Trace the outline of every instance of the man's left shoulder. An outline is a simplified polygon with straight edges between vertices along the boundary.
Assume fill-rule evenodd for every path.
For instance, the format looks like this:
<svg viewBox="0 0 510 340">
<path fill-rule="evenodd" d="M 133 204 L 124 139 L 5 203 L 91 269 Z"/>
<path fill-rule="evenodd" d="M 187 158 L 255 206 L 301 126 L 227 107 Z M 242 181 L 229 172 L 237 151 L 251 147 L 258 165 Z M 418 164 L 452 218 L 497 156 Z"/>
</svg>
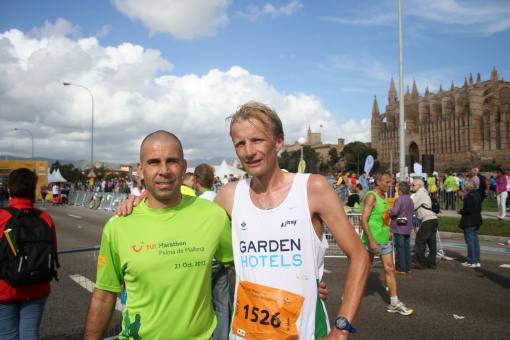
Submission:
<svg viewBox="0 0 510 340">
<path fill-rule="evenodd" d="M 308 181 L 308 187 L 313 190 L 321 190 L 332 189 L 331 185 L 324 176 L 316 174 L 310 174 Z"/>
</svg>

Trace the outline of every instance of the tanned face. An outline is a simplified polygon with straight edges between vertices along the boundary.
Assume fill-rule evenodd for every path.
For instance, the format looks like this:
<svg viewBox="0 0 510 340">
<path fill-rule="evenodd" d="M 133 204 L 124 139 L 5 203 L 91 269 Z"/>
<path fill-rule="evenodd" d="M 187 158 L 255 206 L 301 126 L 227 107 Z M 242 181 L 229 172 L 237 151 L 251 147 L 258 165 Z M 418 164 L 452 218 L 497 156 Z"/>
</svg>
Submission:
<svg viewBox="0 0 510 340">
<path fill-rule="evenodd" d="M 283 146 L 284 141 L 282 136 L 278 137 L 274 137 L 271 131 L 264 123 L 257 119 L 240 120 L 234 123 L 231 128 L 231 137 L 238 157 L 246 171 L 251 175 L 255 177 L 259 176 L 263 176 L 277 167 L 278 165 L 277 153 Z"/>
<path fill-rule="evenodd" d="M 414 192 L 418 191 L 419 190 L 421 186 L 420 182 L 413 181 L 413 182 L 411 186 L 411 191 Z"/>
<path fill-rule="evenodd" d="M 138 167 L 138 171 L 144 181 L 145 187 L 149 194 L 148 199 L 148 205 L 153 208 L 159 208 L 171 206 L 179 203 L 181 198 L 180 187 L 182 183 L 182 179 L 187 167 L 187 163 L 183 158 L 182 148 L 178 140 L 170 136 L 163 134 L 157 134 L 146 139 L 141 148 L 141 158 Z"/>
<path fill-rule="evenodd" d="M 386 174 L 382 176 L 377 180 L 377 185 L 380 189 L 383 192 L 387 192 L 391 184 L 391 177 L 388 175 Z"/>
</svg>

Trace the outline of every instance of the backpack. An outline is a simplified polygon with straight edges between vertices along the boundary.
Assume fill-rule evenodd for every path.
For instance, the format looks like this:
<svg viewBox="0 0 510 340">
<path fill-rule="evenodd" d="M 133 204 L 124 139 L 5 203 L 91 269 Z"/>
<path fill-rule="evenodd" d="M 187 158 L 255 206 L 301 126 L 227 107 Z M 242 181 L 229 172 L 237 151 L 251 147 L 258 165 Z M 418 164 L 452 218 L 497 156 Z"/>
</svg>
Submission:
<svg viewBox="0 0 510 340">
<path fill-rule="evenodd" d="M 6 223 L 0 244 L 0 277 L 13 286 L 45 283 L 50 282 L 54 277 L 58 282 L 57 270 L 60 266 L 55 248 L 53 243 L 52 232 L 47 223 L 40 217 L 41 211 L 37 209 L 27 209 L 21 210 L 10 207 L 5 209 L 13 216 Z"/>
<path fill-rule="evenodd" d="M 425 206 L 423 203 L 421 206 L 423 208 L 429 210 L 435 213 L 436 214 L 440 213 L 440 205 L 438 200 L 433 196 L 430 197 L 431 201 L 431 206 L 430 208 Z"/>
</svg>

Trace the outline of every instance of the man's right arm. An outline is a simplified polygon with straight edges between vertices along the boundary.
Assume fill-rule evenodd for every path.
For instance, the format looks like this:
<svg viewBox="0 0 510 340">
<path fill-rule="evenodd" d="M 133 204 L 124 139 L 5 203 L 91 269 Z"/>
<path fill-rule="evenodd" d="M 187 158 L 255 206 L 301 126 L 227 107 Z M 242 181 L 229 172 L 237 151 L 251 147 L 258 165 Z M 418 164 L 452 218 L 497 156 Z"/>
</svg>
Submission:
<svg viewBox="0 0 510 340">
<path fill-rule="evenodd" d="M 85 327 L 84 339 L 89 340 L 98 339 L 102 339 L 105 331 L 108 325 L 116 303 L 116 293 L 102 290 L 96 288 L 93 293 L 90 304 Z"/>
</svg>

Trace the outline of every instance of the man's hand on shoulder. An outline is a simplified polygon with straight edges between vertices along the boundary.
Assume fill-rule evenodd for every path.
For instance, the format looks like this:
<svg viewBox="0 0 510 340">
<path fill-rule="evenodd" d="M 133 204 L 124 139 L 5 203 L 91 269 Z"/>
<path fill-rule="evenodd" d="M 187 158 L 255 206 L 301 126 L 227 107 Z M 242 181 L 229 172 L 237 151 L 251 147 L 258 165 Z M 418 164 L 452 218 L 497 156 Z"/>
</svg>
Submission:
<svg viewBox="0 0 510 340">
<path fill-rule="evenodd" d="M 321 300 L 326 301 L 328 297 L 329 293 L 326 283 L 323 281 L 321 281 L 319 285 L 318 290 L 319 296 Z"/>
<path fill-rule="evenodd" d="M 142 197 L 133 195 L 129 195 L 127 199 L 122 202 L 118 208 L 117 207 L 116 214 L 119 216 L 127 216 L 131 214 L 133 210 L 134 206 L 138 205 L 143 199 Z"/>
</svg>

